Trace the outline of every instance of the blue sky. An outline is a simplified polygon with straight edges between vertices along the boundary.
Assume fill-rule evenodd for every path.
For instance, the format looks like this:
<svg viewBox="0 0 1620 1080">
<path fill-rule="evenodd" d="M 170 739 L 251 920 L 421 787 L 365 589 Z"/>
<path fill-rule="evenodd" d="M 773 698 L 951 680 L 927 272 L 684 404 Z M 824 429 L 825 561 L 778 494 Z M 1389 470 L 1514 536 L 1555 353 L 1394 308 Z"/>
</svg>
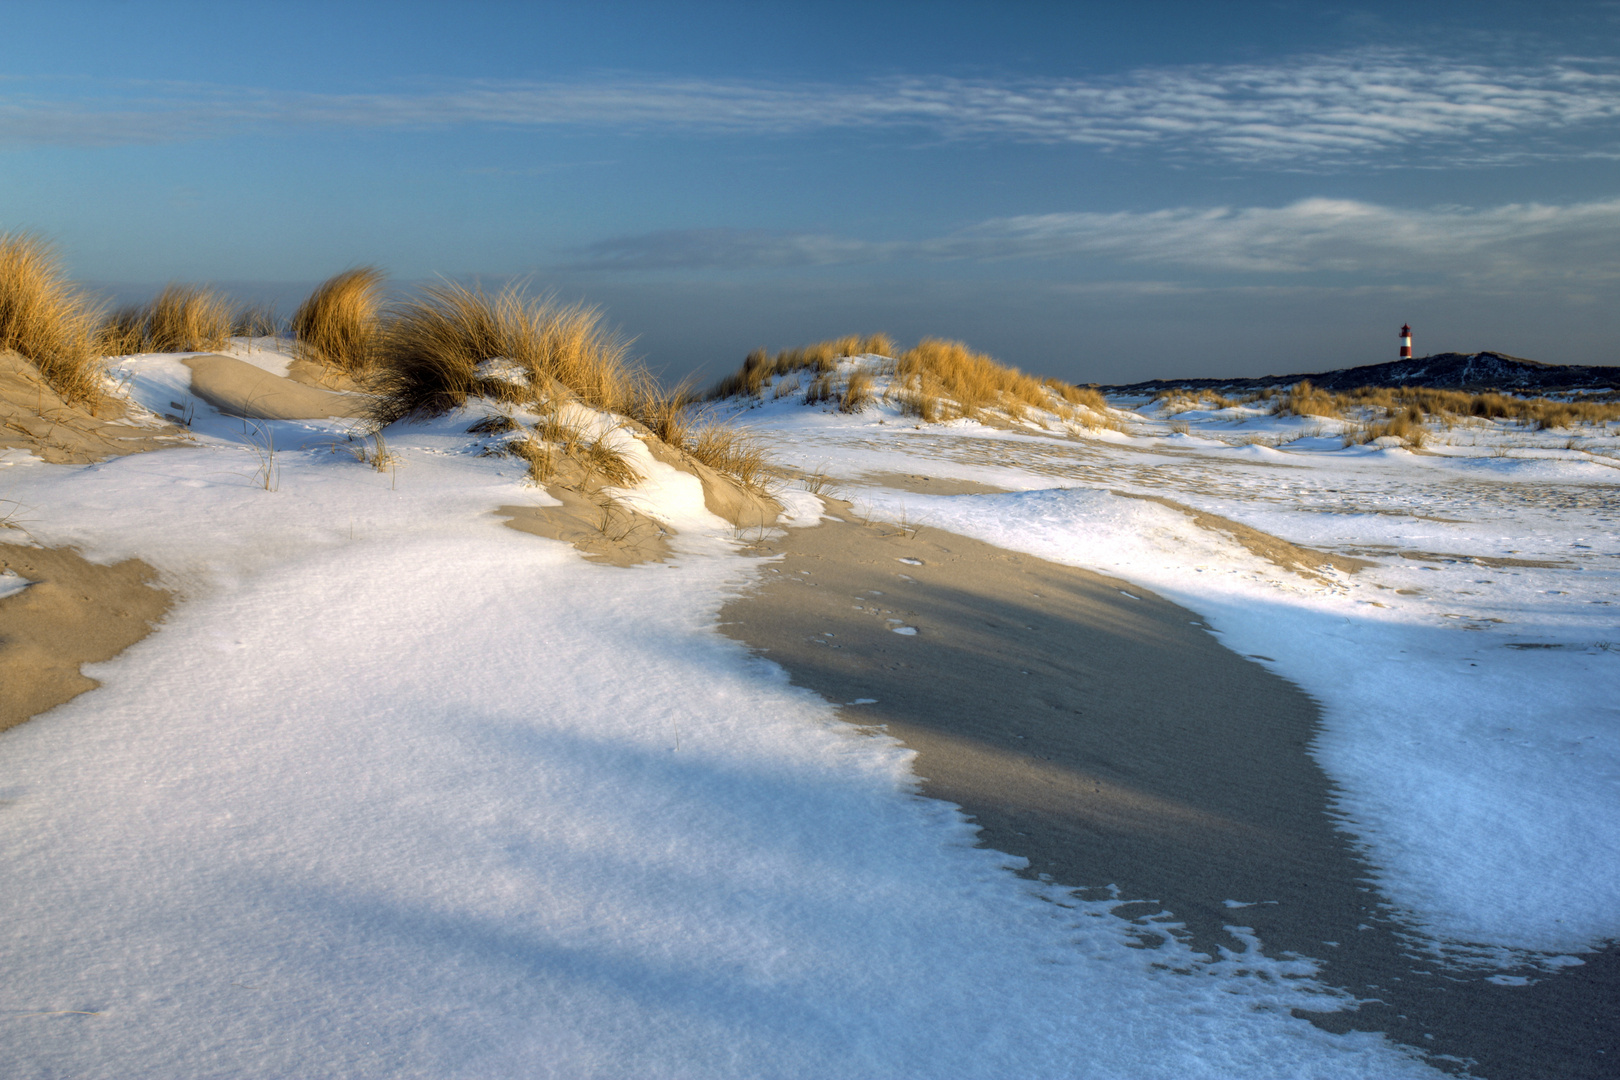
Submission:
<svg viewBox="0 0 1620 1080">
<path fill-rule="evenodd" d="M 268 4 L 0 3 L 0 231 L 35 230 L 56 241 L 73 275 L 129 299 L 171 280 L 203 281 L 290 308 L 312 283 L 352 264 L 382 265 L 401 289 L 439 274 L 496 284 L 526 276 L 537 289 L 601 304 L 656 370 L 715 377 L 755 346 L 781 347 L 854 331 L 956 337 L 1030 371 L 1081 381 L 1305 371 L 1392 359 L 1401 322 L 1413 324 L 1417 352 L 1492 349 L 1551 362 L 1620 364 L 1620 3 L 1404 3 L 740 4 Z"/>
</svg>

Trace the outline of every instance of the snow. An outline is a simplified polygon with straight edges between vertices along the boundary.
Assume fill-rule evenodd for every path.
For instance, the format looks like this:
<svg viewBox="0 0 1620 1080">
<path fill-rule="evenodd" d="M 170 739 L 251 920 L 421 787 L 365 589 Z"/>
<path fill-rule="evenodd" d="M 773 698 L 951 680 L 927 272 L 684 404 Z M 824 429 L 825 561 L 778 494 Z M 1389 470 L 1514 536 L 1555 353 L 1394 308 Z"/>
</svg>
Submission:
<svg viewBox="0 0 1620 1080">
<path fill-rule="evenodd" d="M 189 402 L 195 445 L 75 467 L 8 455 L 0 463 L 0 498 L 29 507 L 28 535 L 102 561 L 145 558 L 181 600 L 157 633 L 89 671 L 103 686 L 0 736 L 0 925 L 6 926 L 0 1071 L 9 1076 L 783 1076 L 1386 1077 L 1431 1075 L 1408 1051 L 1374 1034 L 1329 1035 L 1288 1011 L 1348 1005 L 1315 981 L 1310 960 L 1269 960 L 1240 926 L 1248 950 L 1207 959 L 1174 939 L 1145 950 L 1138 929 L 1097 903 L 1010 873 L 1019 860 L 974 845 L 974 830 L 953 806 L 918 797 L 906 749 L 841 723 L 835 709 L 715 630 L 720 605 L 772 566 L 742 555 L 732 527 L 705 511 L 699 486 L 601 422 L 647 482 L 618 494 L 677 529 L 670 562 L 625 569 L 588 564 L 567 546 L 504 528 L 497 506 L 549 503 L 514 460 L 479 456 L 469 412 L 388 430 L 389 472 L 357 460 L 342 422 L 241 422 L 194 400 L 176 356 L 120 360 L 128 392 L 156 413 Z M 1595 644 L 1618 640 L 1612 467 L 1551 458 L 1520 474 L 1485 459 L 1216 447 L 1145 418 L 1077 442 L 956 423 L 919 430 L 891 410 L 846 417 L 783 402 L 750 413 L 784 462 L 837 475 L 926 470 L 1014 489 L 1011 495 L 931 497 L 841 483 L 871 509 L 1107 572 L 1187 604 L 1240 652 L 1258 652 L 1323 702 L 1329 725 L 1314 753 L 1344 789 L 1343 812 L 1398 903 L 1445 948 L 1540 951 L 1549 964 L 1616 934 L 1616 654 Z M 1387 558 L 1377 569 L 1319 584 L 1293 578 L 1167 507 L 1109 493 L 1149 488 L 1147 470 L 1189 503 L 1307 544 L 1504 555 L 1580 566 L 1499 568 Z M 792 488 L 782 494 L 798 524 L 818 520 L 820 501 Z"/>
<path fill-rule="evenodd" d="M 1153 417 L 1161 408 L 1126 414 L 1129 452 L 1116 440 L 1027 435 L 987 426 L 953 440 L 886 407 L 851 417 L 783 402 L 744 412 L 787 460 L 847 476 L 919 472 L 1019 489 L 1007 495 L 923 496 L 856 481 L 841 490 L 879 520 L 906 520 L 1137 582 L 1196 611 L 1238 653 L 1255 654 L 1322 703 L 1326 726 L 1312 753 L 1340 788 L 1343 824 L 1367 850 L 1381 887 L 1432 949 L 1475 964 L 1548 964 L 1620 937 L 1620 648 L 1620 443 L 1613 424 L 1581 437 L 1581 452 L 1563 449 L 1573 436 L 1483 421 L 1435 435 L 1422 455 L 1403 448 L 1241 445 L 1229 413 L 1181 412 L 1173 420 L 1197 425 L 1181 436 Z M 1352 577 L 1330 569 L 1318 584 L 1290 574 L 1172 508 L 1112 492 L 1163 495 L 1311 548 L 1377 557 L 1381 564 Z M 1492 566 L 1473 557 L 1555 563 L 1549 566 Z M 1280 425 L 1278 417 L 1253 416 L 1260 431 Z M 1437 553 L 1429 561 L 1401 558 L 1399 552 Z"/>
<path fill-rule="evenodd" d="M 30 585 L 35 583 L 25 578 L 12 570 L 8 569 L 0 573 L 0 599 L 20 593 Z"/>
</svg>

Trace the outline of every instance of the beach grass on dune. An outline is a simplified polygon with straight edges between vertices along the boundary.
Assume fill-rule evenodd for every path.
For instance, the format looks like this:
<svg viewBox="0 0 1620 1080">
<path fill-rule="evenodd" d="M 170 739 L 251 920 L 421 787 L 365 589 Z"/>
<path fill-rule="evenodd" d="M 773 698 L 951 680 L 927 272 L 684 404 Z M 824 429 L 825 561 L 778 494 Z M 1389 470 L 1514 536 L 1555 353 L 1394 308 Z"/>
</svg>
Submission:
<svg viewBox="0 0 1620 1080">
<path fill-rule="evenodd" d="M 895 378 L 882 397 L 897 402 L 902 412 L 929 422 L 976 416 L 988 408 L 1021 420 L 1033 409 L 1087 422 L 1087 426 L 1117 426 L 1102 395 L 1095 388 L 1074 386 L 1055 379 L 1037 379 L 955 341 L 929 337 L 902 353 L 888 334 L 848 335 L 772 354 L 761 348 L 749 353 L 738 371 L 720 380 L 708 394 L 711 399 L 762 395 L 769 386 L 776 399 L 803 389 L 806 404 L 833 404 L 846 413 L 860 412 L 877 399 L 876 376 L 888 374 Z M 840 372 L 841 359 L 878 356 L 878 364 Z"/>
<path fill-rule="evenodd" d="M 603 327 L 600 310 L 582 304 L 562 305 L 546 297 L 530 297 L 518 286 L 495 294 L 449 282 L 427 287 L 422 294 L 401 304 L 386 323 L 381 336 L 374 385 L 379 394 L 376 418 L 387 423 L 413 414 L 436 415 L 460 406 L 475 394 L 513 403 L 542 404 L 563 391 L 595 409 L 626 413 L 640 395 L 639 372 L 629 361 L 627 340 Z"/>
<path fill-rule="evenodd" d="M 1572 401 L 1535 397 L 1520 397 L 1493 391 L 1475 392 L 1427 387 L 1360 387 L 1347 391 L 1329 391 L 1304 380 L 1287 387 L 1270 387 L 1234 398 L 1207 388 L 1173 388 L 1157 392 L 1152 400 L 1161 405 L 1161 415 L 1168 416 L 1195 410 L 1222 410 L 1250 406 L 1278 415 L 1338 421 L 1336 432 L 1347 448 L 1392 436 L 1413 449 L 1422 449 L 1441 429 L 1483 422 L 1503 422 L 1531 430 L 1570 429 L 1582 425 L 1604 425 L 1620 418 L 1620 403 L 1609 401 Z"/>
<path fill-rule="evenodd" d="M 371 416 L 377 430 L 401 418 L 443 414 L 477 396 L 548 413 L 560 424 L 560 406 L 570 401 L 635 422 L 669 445 L 754 489 L 764 489 L 772 475 L 760 441 L 730 422 L 694 417 L 691 386 L 664 387 L 630 355 L 630 340 L 605 325 L 600 310 L 583 303 L 564 304 L 513 285 L 495 294 L 453 283 L 433 285 L 392 308 L 382 305 L 383 271 L 366 265 L 333 276 L 313 291 L 290 320 L 295 352 L 350 376 L 375 395 Z M 107 312 L 65 277 L 51 245 L 35 234 L 0 234 L 0 349 L 15 350 L 34 364 L 46 382 L 68 401 L 92 406 L 100 401 L 104 357 L 146 353 L 223 351 L 235 337 L 271 337 L 281 329 L 272 306 L 233 306 L 225 296 L 206 286 L 170 283 L 152 301 Z M 639 479 L 610 441 L 577 433 L 562 439 L 561 449 L 592 473 L 627 485 Z M 793 364 L 833 366 L 834 355 L 862 349 L 894 349 L 890 338 L 849 338 L 794 353 Z M 549 456 L 535 451 L 535 476 L 550 472 Z M 855 405 L 870 382 L 843 391 Z M 555 441 L 539 431 L 537 446 Z"/>
<path fill-rule="evenodd" d="M 896 353 L 895 340 L 884 332 L 866 335 L 848 335 L 778 352 L 774 357 L 762 347 L 749 353 L 739 371 L 722 379 L 707 396 L 716 399 L 744 395 L 757 395 L 775 376 L 803 371 L 811 374 L 812 378 L 833 372 L 839 360 L 846 357 L 868 355 L 891 357 Z"/>
<path fill-rule="evenodd" d="M 281 324 L 274 305 L 269 303 L 243 304 L 237 308 L 232 320 L 232 336 L 249 338 L 272 337 L 278 335 L 281 329 Z"/>
<path fill-rule="evenodd" d="M 972 418 L 985 408 L 997 408 L 1016 416 L 1026 407 L 1052 409 L 1052 397 L 1039 380 L 971 349 L 962 342 L 926 337 L 899 357 L 896 373 L 903 387 L 916 395 L 948 399 L 960 415 Z"/>
<path fill-rule="evenodd" d="M 230 302 L 221 294 L 208 287 L 185 284 L 169 284 L 149 303 L 119 308 L 101 323 L 97 336 L 98 346 L 105 355 L 116 356 L 147 352 L 218 352 L 229 344 L 236 321 Z"/>
<path fill-rule="evenodd" d="M 715 470 L 730 476 L 746 487 L 758 491 L 767 490 L 773 478 L 768 451 L 759 437 L 745 428 L 719 421 L 707 420 L 696 425 L 681 446 L 697 460 Z"/>
<path fill-rule="evenodd" d="M 101 355 L 95 344 L 95 331 L 100 314 L 98 306 L 64 276 L 54 249 L 44 240 L 34 234 L 0 234 L 0 349 L 14 350 L 34 364 L 47 384 L 68 402 L 92 408 L 101 401 Z"/>
<path fill-rule="evenodd" d="M 571 436 L 558 407 L 568 400 L 636 421 L 666 443 L 750 487 L 760 488 L 769 480 L 765 451 L 748 435 L 729 423 L 709 421 L 696 424 L 688 408 L 694 398 L 686 385 L 665 389 L 629 355 L 630 341 L 605 326 L 599 309 L 583 304 L 560 304 L 551 298 L 530 296 L 518 285 L 493 294 L 454 283 L 440 283 L 398 306 L 383 323 L 371 386 L 378 394 L 374 419 L 382 425 L 412 415 L 437 415 L 458 407 L 476 395 L 545 413 L 536 430 L 536 448 L 525 454 L 537 481 L 552 468 L 552 459 L 538 447 L 554 445 L 596 474 L 615 477 L 617 483 L 634 483 L 633 471 L 613 460 L 608 443 Z"/>
<path fill-rule="evenodd" d="M 382 332 L 381 311 L 385 273 L 376 267 L 363 266 L 346 270 L 328 279 L 315 289 L 293 314 L 291 329 L 299 354 L 355 378 L 364 378 L 375 364 Z"/>
</svg>

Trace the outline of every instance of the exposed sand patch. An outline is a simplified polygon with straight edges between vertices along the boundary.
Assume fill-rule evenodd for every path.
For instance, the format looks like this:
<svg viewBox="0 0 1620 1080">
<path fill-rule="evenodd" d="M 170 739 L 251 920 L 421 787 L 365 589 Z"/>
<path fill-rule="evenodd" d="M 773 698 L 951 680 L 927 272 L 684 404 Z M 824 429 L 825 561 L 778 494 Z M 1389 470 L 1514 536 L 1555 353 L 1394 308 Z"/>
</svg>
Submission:
<svg viewBox="0 0 1620 1080">
<path fill-rule="evenodd" d="M 564 504 L 556 507 L 504 505 L 496 511 L 507 519 L 505 525 L 523 532 L 570 543 L 589 560 L 624 567 L 643 563 L 663 561 L 671 553 L 667 540 L 671 530 L 627 505 L 558 485 L 548 485 L 547 492 Z"/>
<path fill-rule="evenodd" d="M 294 382 L 314 388 L 342 392 L 364 392 L 365 388 L 346 372 L 303 357 L 295 357 L 289 364 L 286 377 Z"/>
<path fill-rule="evenodd" d="M 620 566 L 662 561 L 671 554 L 667 539 L 676 531 L 605 492 L 599 475 L 588 472 L 574 458 L 557 455 L 546 490 L 564 505 L 555 507 L 501 506 L 498 511 L 513 529 L 570 543 L 590 560 Z M 657 460 L 699 478 L 707 510 L 741 528 L 768 528 L 775 524 L 782 507 L 766 495 L 747 489 L 732 479 L 670 447 L 642 425 L 630 421 L 630 428 Z"/>
<path fill-rule="evenodd" d="M 1416 953 L 1369 880 L 1371 872 L 1331 817 L 1335 790 L 1306 750 L 1320 725 L 1315 704 L 1298 688 L 1224 647 L 1197 616 L 1134 585 L 930 529 L 918 535 L 889 525 L 826 521 L 756 545 L 759 554 L 776 556 L 760 589 L 723 607 L 721 629 L 786 668 L 793 681 L 843 705 L 844 719 L 896 738 L 914 750 L 922 794 L 956 803 L 978 823 L 983 844 L 1031 860 L 1028 871 L 1098 895 L 1111 885 L 1148 940 L 1171 929 L 1152 917 L 1168 909 L 1196 947 L 1242 947 L 1226 927 L 1251 927 L 1272 956 L 1294 953 L 1320 961 L 1319 978 L 1364 1000 L 1356 1012 L 1297 1013 L 1329 1031 L 1377 1030 L 1427 1053 L 1474 1061 L 1481 1076 L 1586 1077 L 1607 1061 L 1593 1052 L 1613 1028 L 1613 987 L 1620 982 L 1620 952 L 1610 949 L 1555 977 L 1528 970 L 1522 987 L 1493 984 L 1480 973 L 1444 968 Z M 841 517 L 851 517 L 848 504 L 829 501 Z"/>
<path fill-rule="evenodd" d="M 1356 553 L 1398 557 L 1410 560 L 1436 563 L 1451 562 L 1473 563 L 1493 568 L 1546 568 L 1551 569 L 1568 568 L 1578 565 L 1572 561 L 1524 559 L 1513 557 L 1499 557 L 1451 553 L 1431 552 L 1380 545 L 1364 545 L 1351 550 Z M 1397 590 L 1401 592 L 1414 592 L 1418 590 Z"/>
<path fill-rule="evenodd" d="M 1513 557 L 1499 557 L 1400 550 L 1395 553 L 1408 560 L 1435 562 L 1457 561 L 1475 563 L 1493 568 L 1568 568 L 1577 564 L 1566 561 L 1524 559 Z"/>
<path fill-rule="evenodd" d="M 149 633 L 172 605 L 172 595 L 151 585 L 157 573 L 144 562 L 132 559 L 106 567 L 89 561 L 70 548 L 51 549 L 0 543 L 0 569 L 13 571 L 34 584 L 0 600 L 0 730 L 12 727 L 100 685 L 79 671 L 80 664 L 108 660 Z"/>
<path fill-rule="evenodd" d="M 365 415 L 370 398 L 358 395 L 339 393 L 276 375 L 236 358 L 214 354 L 186 358 L 182 362 L 192 371 L 191 384 L 193 393 L 226 414 L 257 419 L 294 420 L 336 417 L 360 417 Z"/>
<path fill-rule="evenodd" d="M 1346 910 L 1365 906 L 1351 881 L 1333 882 L 1321 852 L 1344 853 L 1325 813 L 1327 782 L 1302 753 L 1317 724 L 1315 707 L 1304 694 L 1266 669 L 1223 648 L 1198 617 L 1133 585 L 932 529 L 913 535 L 888 525 L 829 521 L 756 546 L 760 554 L 781 555 L 760 592 L 726 605 L 723 629 L 786 667 L 796 680 L 834 701 L 877 700 L 844 709 L 850 722 L 883 727 L 920 754 L 915 767 L 927 794 L 960 804 L 979 821 L 987 845 L 1032 859 L 1032 870 L 1075 885 L 1118 885 L 1124 897 L 1166 903 L 1203 941 L 1236 944 L 1222 929 L 1232 919 L 1223 900 L 1263 898 L 1303 906 L 1318 888 L 1336 888 Z M 848 504 L 828 500 L 840 516 L 852 517 Z M 1278 768 L 1279 756 L 1300 767 Z"/>
<path fill-rule="evenodd" d="M 94 413 L 64 401 L 43 381 L 34 365 L 16 352 L 0 351 L 0 449 L 24 449 L 50 463 L 86 464 L 110 457 L 184 444 L 187 437 L 183 429 L 152 419 L 140 423 L 129 416 L 122 402 L 106 397 Z"/>
<path fill-rule="evenodd" d="M 656 460 L 697 477 L 702 483 L 706 510 L 742 529 L 769 528 L 775 524 L 783 507 L 767 495 L 747 488 L 731 478 L 668 445 L 642 425 L 634 424 L 633 429 Z"/>
<path fill-rule="evenodd" d="M 971 480 L 928 476 L 923 474 L 880 472 L 863 474 L 857 478 L 857 482 L 925 495 L 953 496 L 971 494 L 1003 494 L 1011 490 Z"/>
<path fill-rule="evenodd" d="M 1249 550 L 1283 568 L 1308 579 L 1323 582 L 1328 580 L 1318 572 L 1324 565 L 1351 574 L 1379 564 L 1367 560 L 1306 548 L 1221 516 L 1196 509 L 1163 496 L 1110 490 L 1116 496 L 1152 501 L 1187 514 L 1198 527 L 1225 533 Z"/>
</svg>

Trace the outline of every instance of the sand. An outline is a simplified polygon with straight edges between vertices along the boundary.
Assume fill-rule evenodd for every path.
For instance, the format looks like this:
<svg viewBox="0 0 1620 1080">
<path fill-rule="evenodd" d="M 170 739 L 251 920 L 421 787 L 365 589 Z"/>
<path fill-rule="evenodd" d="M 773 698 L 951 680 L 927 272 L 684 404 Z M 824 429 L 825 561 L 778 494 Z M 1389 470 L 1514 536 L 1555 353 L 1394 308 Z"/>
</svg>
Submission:
<svg viewBox="0 0 1620 1080">
<path fill-rule="evenodd" d="M 547 492 L 563 504 L 550 507 L 503 505 L 497 511 L 508 527 L 530 534 L 563 541 L 572 545 L 589 561 L 624 567 L 662 561 L 670 554 L 668 538 L 674 532 L 655 520 L 622 503 L 559 485 L 547 485 Z"/>
<path fill-rule="evenodd" d="M 836 520 L 757 544 L 757 554 L 775 557 L 761 589 L 724 607 L 721 629 L 784 667 L 795 682 L 842 706 L 843 718 L 912 747 L 922 794 L 956 803 L 981 826 L 981 843 L 1029 859 L 1028 871 L 1100 898 L 1113 890 L 1149 945 L 1173 931 L 1204 951 L 1243 947 L 1227 926 L 1250 926 L 1273 956 L 1293 952 L 1320 960 L 1322 981 L 1372 1001 L 1358 1011 L 1304 1014 L 1328 1030 L 1375 1029 L 1427 1052 L 1477 1060 L 1481 1076 L 1600 1076 L 1607 1062 L 1598 1052 L 1617 1026 L 1612 1002 L 1620 967 L 1612 950 L 1534 986 L 1506 987 L 1417 958 L 1367 880 L 1371 870 L 1330 817 L 1334 788 L 1306 751 L 1321 722 L 1315 704 L 1298 688 L 1225 647 L 1199 617 L 1134 585 L 935 530 L 858 523 L 850 504 L 828 501 Z M 1285 552 L 1299 573 L 1322 564 Z M 1181 925 L 1172 929 L 1153 918 L 1168 910 Z"/>
<path fill-rule="evenodd" d="M 697 477 L 702 482 L 706 509 L 740 530 L 769 528 L 775 524 L 782 510 L 781 505 L 764 493 L 745 487 L 732 478 L 696 460 L 686 453 L 668 445 L 640 424 L 631 424 L 632 428 L 656 460 Z"/>
<path fill-rule="evenodd" d="M 662 561 L 672 553 L 668 541 L 677 531 L 613 497 L 600 478 L 585 471 L 576 460 L 562 456 L 555 462 L 553 478 L 545 485 L 547 493 L 563 505 L 548 507 L 508 505 L 497 508 L 507 526 L 524 532 L 570 543 L 590 561 L 623 567 Z M 695 477 L 701 482 L 706 509 L 741 530 L 770 528 L 777 520 L 782 507 L 767 495 L 752 490 L 670 446 L 640 424 L 629 421 L 630 429 L 657 460 Z"/>
<path fill-rule="evenodd" d="M 52 464 L 85 464 L 100 461 L 109 457 L 184 444 L 187 436 L 181 428 L 149 418 L 135 420 L 117 399 L 107 398 L 92 411 L 66 402 L 46 384 L 32 363 L 14 352 L 0 351 L 0 449 L 23 449 Z"/>
<path fill-rule="evenodd" d="M 186 358 L 183 362 L 191 371 L 191 387 L 194 394 L 228 415 L 259 419 L 291 420 L 365 416 L 371 399 L 368 395 L 339 393 L 289 378 L 275 375 L 247 362 L 223 355 L 211 354 Z"/>
<path fill-rule="evenodd" d="M 150 585 L 157 575 L 149 565 L 134 559 L 108 566 L 89 562 L 71 548 L 52 549 L 0 543 L 0 570 L 12 571 L 35 584 L 0 600 L 0 730 L 12 727 L 100 685 L 80 672 L 80 664 L 108 660 L 148 634 L 173 603 L 170 594 Z"/>
</svg>

